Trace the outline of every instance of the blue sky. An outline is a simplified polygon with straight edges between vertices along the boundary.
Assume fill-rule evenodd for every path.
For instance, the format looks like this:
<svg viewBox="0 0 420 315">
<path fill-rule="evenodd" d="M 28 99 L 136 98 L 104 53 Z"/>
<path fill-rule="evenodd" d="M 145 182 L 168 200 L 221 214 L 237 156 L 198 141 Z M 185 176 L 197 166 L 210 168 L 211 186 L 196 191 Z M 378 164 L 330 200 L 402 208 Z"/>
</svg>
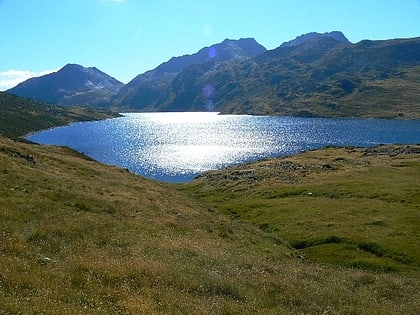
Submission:
<svg viewBox="0 0 420 315">
<path fill-rule="evenodd" d="M 341 30 L 352 43 L 365 39 L 382 39 L 415 37 L 420 36 L 420 0 L 0 0 L 0 31 L 2 43 L 0 50 L 0 90 L 5 90 L 32 76 L 38 76 L 58 69 L 68 63 L 76 63 L 87 67 L 94 66 L 125 83 L 139 74 L 152 69 L 174 56 L 194 53 L 199 49 L 222 41 L 226 38 L 234 39 L 253 37 L 268 49 L 276 48 L 282 43 L 302 34 L 314 31 L 321 32 Z"/>
</svg>

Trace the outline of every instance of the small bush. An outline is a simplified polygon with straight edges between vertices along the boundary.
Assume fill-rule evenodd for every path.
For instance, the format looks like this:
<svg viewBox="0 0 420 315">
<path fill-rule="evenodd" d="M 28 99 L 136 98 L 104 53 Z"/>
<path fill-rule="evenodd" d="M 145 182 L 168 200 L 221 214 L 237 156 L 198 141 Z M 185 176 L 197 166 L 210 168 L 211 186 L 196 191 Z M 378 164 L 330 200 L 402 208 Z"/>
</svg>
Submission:
<svg viewBox="0 0 420 315">
<path fill-rule="evenodd" d="M 292 244 L 293 248 L 298 249 L 304 249 L 308 247 L 320 245 L 325 244 L 330 244 L 335 243 L 337 244 L 342 242 L 343 238 L 336 236 L 333 235 L 322 239 L 306 240 L 298 241 Z"/>
<path fill-rule="evenodd" d="M 345 265 L 352 268 L 354 268 L 364 270 L 380 271 L 385 272 L 396 272 L 397 270 L 394 266 L 387 263 L 378 263 L 362 260 L 355 260 L 357 261 L 353 261 L 348 264 Z"/>
<path fill-rule="evenodd" d="M 365 251 L 370 253 L 373 254 L 378 257 L 382 257 L 385 253 L 385 252 L 380 246 L 380 245 L 374 242 L 371 242 L 367 243 L 362 243 L 358 244 L 358 248 Z"/>
</svg>

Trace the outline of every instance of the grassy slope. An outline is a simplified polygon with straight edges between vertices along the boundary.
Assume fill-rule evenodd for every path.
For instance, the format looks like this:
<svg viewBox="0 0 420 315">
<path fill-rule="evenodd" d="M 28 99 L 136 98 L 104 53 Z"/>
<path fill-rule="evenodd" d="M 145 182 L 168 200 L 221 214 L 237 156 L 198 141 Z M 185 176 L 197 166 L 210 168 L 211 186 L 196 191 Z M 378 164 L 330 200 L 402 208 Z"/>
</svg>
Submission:
<svg viewBox="0 0 420 315">
<path fill-rule="evenodd" d="M 8 93 L 0 92 L 0 134 L 15 137 L 22 136 L 30 132 L 41 130 L 78 121 L 82 121 L 108 118 L 117 116 L 115 113 L 84 108 L 74 107 L 62 107 L 50 104 L 47 104 L 13 95 Z"/>
<path fill-rule="evenodd" d="M 49 313 L 58 312 L 62 314 L 147 313 L 201 314 L 212 313 L 255 313 L 259 311 L 265 314 L 300 313 L 415 314 L 418 310 L 419 285 L 416 276 L 376 273 L 312 263 L 301 259 L 274 234 L 263 231 L 252 225 L 219 213 L 213 209 L 227 202 L 236 205 L 235 196 L 244 197 L 244 191 L 225 195 L 219 192 L 207 206 L 170 186 L 141 178 L 116 167 L 102 165 L 68 149 L 24 144 L 0 136 L 0 231 L 2 238 L 0 245 L 0 313 Z M 316 201 L 324 188 L 313 182 L 310 187 Z M 387 217 L 378 215 L 366 223 L 378 222 L 391 223 Z M 413 184 L 404 196 L 407 205 L 412 201 Z M 396 161 L 398 169 L 412 161 Z M 301 206 L 305 208 L 305 194 L 300 197 Z M 200 180 L 194 183 L 196 191 L 200 186 Z M 292 186 L 287 186 L 285 191 L 293 190 Z M 262 202 L 266 199 L 262 194 L 259 198 Z M 276 194 L 282 194 L 280 185 Z M 280 223 L 273 219 L 273 226 Z M 217 201 L 229 197 L 222 203 Z M 283 200 L 279 197 L 270 200 Z"/>
<path fill-rule="evenodd" d="M 403 147 L 398 149 L 390 149 L 389 154 L 366 154 L 364 149 L 344 148 L 328 148 L 299 155 L 242 166 L 232 167 L 224 171 L 210 172 L 191 183 L 184 185 L 184 189 L 211 207 L 245 221 L 253 222 L 270 235 L 284 239 L 309 260 L 319 262 L 380 271 L 391 271 L 419 275 L 420 253 L 417 248 L 420 241 L 419 227 L 420 183 L 420 146 L 414 146 L 409 149 Z"/>
</svg>

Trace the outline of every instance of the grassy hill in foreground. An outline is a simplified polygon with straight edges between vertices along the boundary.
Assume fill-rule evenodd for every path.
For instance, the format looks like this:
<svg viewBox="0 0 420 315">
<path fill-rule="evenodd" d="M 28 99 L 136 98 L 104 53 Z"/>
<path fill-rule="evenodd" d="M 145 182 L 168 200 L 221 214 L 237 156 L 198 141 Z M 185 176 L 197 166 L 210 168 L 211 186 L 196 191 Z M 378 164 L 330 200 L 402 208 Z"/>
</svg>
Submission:
<svg viewBox="0 0 420 315">
<path fill-rule="evenodd" d="M 190 185 L 173 186 L 144 179 L 119 168 L 100 164 L 68 149 L 25 144 L 0 136 L 0 260 L 0 313 L 121 314 L 254 314 L 326 313 L 367 314 L 417 314 L 419 309 L 418 255 L 406 253 L 418 240 L 418 231 L 411 230 L 419 211 L 413 213 L 419 198 L 413 194 L 418 186 L 419 161 L 416 155 L 379 158 L 375 156 L 358 158 L 360 151 L 348 152 L 344 149 L 332 149 L 300 155 L 292 159 L 291 165 L 313 165 L 318 171 L 287 173 L 277 179 L 272 176 L 260 177 L 288 166 L 281 160 L 265 161 L 246 168 L 254 168 L 255 180 L 251 171 L 230 169 L 223 175 L 208 173 Z M 396 241 L 411 237 L 410 243 L 397 250 L 409 260 L 400 268 L 401 274 L 367 271 L 311 262 L 311 253 L 305 253 L 309 259 L 300 259 L 297 252 L 277 236 L 282 236 L 290 240 L 291 228 L 279 221 L 276 212 L 270 222 L 261 205 L 270 201 L 279 203 L 294 219 L 297 209 L 308 209 L 325 201 L 325 207 L 313 210 L 322 213 L 306 217 L 324 217 L 323 230 L 332 223 L 333 235 L 349 239 L 366 237 L 357 229 L 360 213 L 357 206 L 372 205 L 365 212 L 373 212 L 363 227 L 384 230 L 385 243 L 375 237 L 372 241 L 380 245 L 385 252 L 383 256 L 394 253 L 391 234 Z M 308 220 L 303 217 L 295 221 L 293 229 L 307 234 L 306 239 L 313 237 Z M 258 221 L 257 211 L 247 217 L 244 209 L 259 211 L 263 218 L 259 227 L 243 221 Z M 334 200 L 343 217 L 335 218 L 329 206 Z M 240 219 L 221 214 L 214 209 L 229 211 Z M 362 249 L 357 253 L 363 261 L 365 254 L 377 255 Z M 356 228 L 352 235 L 339 232 L 345 224 L 347 233 Z M 340 184 L 339 178 L 350 178 L 349 184 Z M 375 185 L 368 178 L 385 180 Z M 359 183 L 372 188 L 365 193 Z M 356 175 L 364 176 L 362 182 L 356 181 Z M 407 183 L 397 179 L 397 171 Z M 327 165 L 328 171 L 315 166 Z M 408 224 L 404 230 L 399 224 Z"/>
<path fill-rule="evenodd" d="M 116 117 L 116 114 L 110 112 L 78 107 L 62 107 L 50 104 L 47 104 L 13 95 L 5 92 L 0 92 L 0 134 L 15 137 L 22 136 L 30 132 L 36 131 L 70 123 L 80 121 L 103 119 L 112 117 Z"/>
</svg>

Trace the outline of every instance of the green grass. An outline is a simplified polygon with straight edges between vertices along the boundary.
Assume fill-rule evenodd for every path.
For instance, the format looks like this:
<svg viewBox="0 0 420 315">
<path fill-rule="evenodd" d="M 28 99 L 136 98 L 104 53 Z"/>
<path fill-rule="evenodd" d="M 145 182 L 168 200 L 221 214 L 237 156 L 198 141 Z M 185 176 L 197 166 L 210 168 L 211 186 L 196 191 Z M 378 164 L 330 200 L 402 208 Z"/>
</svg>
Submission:
<svg viewBox="0 0 420 315">
<path fill-rule="evenodd" d="M 189 184 L 183 185 L 182 189 L 218 211 L 231 216 L 236 219 L 254 223 L 263 231 L 284 240 L 310 261 L 371 270 L 413 274 L 418 274 L 420 263 L 419 240 L 420 170 L 419 147 L 415 146 L 416 154 L 402 154 L 397 156 L 381 155 L 364 155 L 364 150 L 351 148 L 329 148 L 296 156 L 230 168 L 224 171 L 210 172 Z"/>
<path fill-rule="evenodd" d="M 361 255 L 354 257 L 353 267 L 314 263 L 312 259 L 299 259 L 299 252 L 287 245 L 279 233 L 282 223 L 275 220 L 271 221 L 261 206 L 283 198 L 269 198 L 254 184 L 253 188 L 231 181 L 211 192 L 210 186 L 200 193 L 203 178 L 188 186 L 175 186 L 144 179 L 117 167 L 105 166 L 69 149 L 26 144 L 0 136 L 0 231 L 2 238 L 0 245 L 0 314 L 30 313 L 91 314 L 248 314 L 252 313 L 277 314 L 303 313 L 310 314 L 334 313 L 375 314 L 415 314 L 419 309 L 418 275 L 411 262 L 407 265 L 410 272 L 399 274 L 365 270 L 368 263 L 372 264 L 392 252 L 392 242 L 384 244 L 379 238 L 368 242 L 360 236 Z M 312 182 L 310 187 L 314 195 L 307 197 L 305 185 L 295 191 L 290 185 L 285 198 L 298 198 L 306 211 L 305 199 L 316 198 L 316 193 L 331 194 Z M 366 221 L 368 227 L 382 230 L 394 222 L 378 214 Z M 336 232 L 326 233 L 329 241 L 308 248 L 340 246 L 339 238 L 346 235 Z M 239 214 L 239 219 L 218 212 L 229 208 Z M 235 202 L 230 198 L 250 193 L 254 197 Z M 318 239 L 318 234 L 302 234 L 303 239 Z M 252 211 L 265 218 L 260 222 L 252 218 Z M 403 196 L 408 205 L 413 197 L 408 193 Z M 252 204 L 253 208 L 248 211 L 248 220 L 242 212 Z M 351 217 L 351 208 L 341 215 Z M 407 232 L 416 240 L 415 231 Z M 377 258 L 378 252 L 385 249 L 385 253 Z M 396 198 L 385 194 L 383 199 Z M 274 193 L 282 194 L 280 187 Z M 416 188 L 408 187 L 410 193 Z"/>
</svg>

